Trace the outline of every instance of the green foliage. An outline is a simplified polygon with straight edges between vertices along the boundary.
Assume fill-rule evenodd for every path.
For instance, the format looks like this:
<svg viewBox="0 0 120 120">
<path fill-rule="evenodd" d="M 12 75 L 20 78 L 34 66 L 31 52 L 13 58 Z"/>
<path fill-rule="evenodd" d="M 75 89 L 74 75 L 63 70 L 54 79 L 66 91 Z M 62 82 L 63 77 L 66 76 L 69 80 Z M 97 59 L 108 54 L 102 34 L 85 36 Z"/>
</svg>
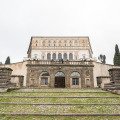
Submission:
<svg viewBox="0 0 120 120">
<path fill-rule="evenodd" d="M 120 54 L 118 45 L 116 43 L 115 49 L 114 60 L 113 58 L 114 65 L 120 66 Z"/>
<path fill-rule="evenodd" d="M 106 62 L 106 56 L 101 54 L 100 55 L 98 58 L 104 65 Z"/>
<path fill-rule="evenodd" d="M 9 55 L 6 59 L 5 64 L 10 64 L 10 58 Z"/>
</svg>

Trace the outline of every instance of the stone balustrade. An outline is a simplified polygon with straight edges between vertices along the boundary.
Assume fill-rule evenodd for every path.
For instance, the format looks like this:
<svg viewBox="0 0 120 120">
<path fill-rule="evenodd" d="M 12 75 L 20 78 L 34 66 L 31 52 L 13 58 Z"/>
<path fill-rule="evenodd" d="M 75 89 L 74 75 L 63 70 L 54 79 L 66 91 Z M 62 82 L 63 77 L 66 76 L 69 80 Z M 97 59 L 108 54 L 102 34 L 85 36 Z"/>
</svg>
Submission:
<svg viewBox="0 0 120 120">
<path fill-rule="evenodd" d="M 75 61 L 71 61 L 65 60 L 67 61 L 61 60 L 56 61 L 52 60 L 51 61 L 49 60 L 28 60 L 28 64 L 37 65 L 35 64 L 46 65 L 54 65 L 52 64 L 56 65 L 60 65 L 58 64 L 65 65 L 93 65 L 92 61 L 90 60 L 85 60 Z"/>
</svg>

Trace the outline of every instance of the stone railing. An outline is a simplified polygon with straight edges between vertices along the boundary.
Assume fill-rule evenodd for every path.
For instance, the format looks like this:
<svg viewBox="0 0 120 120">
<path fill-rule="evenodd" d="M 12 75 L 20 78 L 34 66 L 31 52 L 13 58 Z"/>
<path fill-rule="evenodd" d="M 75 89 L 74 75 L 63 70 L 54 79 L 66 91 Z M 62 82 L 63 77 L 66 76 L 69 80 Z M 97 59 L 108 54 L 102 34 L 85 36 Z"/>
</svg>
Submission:
<svg viewBox="0 0 120 120">
<path fill-rule="evenodd" d="M 61 60 L 57 61 L 51 60 L 28 60 L 28 64 L 36 65 L 40 64 L 41 65 L 60 65 L 58 64 L 63 65 L 93 65 L 93 62 L 91 60 L 87 61 L 86 60 L 74 61 L 67 61 L 69 60 L 65 61 Z"/>
</svg>

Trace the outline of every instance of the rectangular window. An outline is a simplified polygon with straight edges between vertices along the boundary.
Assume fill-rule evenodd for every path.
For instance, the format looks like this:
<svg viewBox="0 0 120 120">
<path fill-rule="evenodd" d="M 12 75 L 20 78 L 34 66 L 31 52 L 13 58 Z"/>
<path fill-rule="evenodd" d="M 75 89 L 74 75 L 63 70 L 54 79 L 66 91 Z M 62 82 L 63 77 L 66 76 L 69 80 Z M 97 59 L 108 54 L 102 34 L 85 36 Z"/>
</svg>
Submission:
<svg viewBox="0 0 120 120">
<path fill-rule="evenodd" d="M 72 78 L 72 85 L 79 85 L 79 78 Z"/>
<path fill-rule="evenodd" d="M 41 78 L 41 85 L 48 85 L 48 78 Z"/>
</svg>

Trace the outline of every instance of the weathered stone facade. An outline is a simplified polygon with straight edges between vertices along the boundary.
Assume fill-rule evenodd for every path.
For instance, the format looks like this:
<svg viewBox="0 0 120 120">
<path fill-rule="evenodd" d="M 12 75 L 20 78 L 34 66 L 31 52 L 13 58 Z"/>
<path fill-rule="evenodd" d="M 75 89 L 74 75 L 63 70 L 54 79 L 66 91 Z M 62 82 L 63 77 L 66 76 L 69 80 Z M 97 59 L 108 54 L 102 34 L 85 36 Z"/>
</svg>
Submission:
<svg viewBox="0 0 120 120">
<path fill-rule="evenodd" d="M 113 69 L 109 69 L 109 73 L 111 78 L 111 82 L 112 81 L 116 84 L 120 84 L 120 68 L 111 68 Z"/>
<path fill-rule="evenodd" d="M 94 87 L 93 72 L 93 67 L 92 61 L 62 61 L 64 62 L 58 61 L 45 61 L 35 60 L 33 61 L 29 61 L 27 65 L 27 87 L 38 87 L 40 88 L 45 87 L 49 88 L 49 87 L 53 88 L 57 86 L 54 85 L 56 84 L 60 84 L 58 83 L 62 81 L 63 77 L 64 79 L 63 84 L 65 84 L 65 86 L 62 85 L 62 84 L 56 87 L 77 88 L 92 87 Z M 43 74 L 42 73 L 46 74 L 47 73 L 50 75 L 46 76 L 45 76 L 48 80 L 47 84 L 45 84 L 41 85 L 42 77 L 45 77 L 41 75 Z M 58 80 L 58 82 L 56 82 L 56 77 Z"/>
<path fill-rule="evenodd" d="M 0 88 L 6 88 L 10 86 L 11 85 L 10 78 L 12 71 L 12 69 L 10 68 L 5 67 L 1 67 L 0 70 Z"/>
</svg>

